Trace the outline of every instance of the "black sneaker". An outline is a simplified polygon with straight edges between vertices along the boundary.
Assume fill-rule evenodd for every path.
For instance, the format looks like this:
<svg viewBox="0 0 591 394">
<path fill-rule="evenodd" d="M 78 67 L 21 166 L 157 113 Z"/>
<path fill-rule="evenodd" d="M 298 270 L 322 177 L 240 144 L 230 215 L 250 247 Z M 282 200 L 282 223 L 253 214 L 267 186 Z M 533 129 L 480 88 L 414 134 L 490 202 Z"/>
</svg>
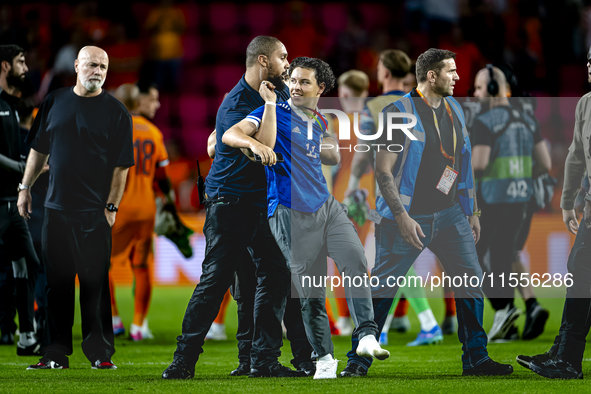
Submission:
<svg viewBox="0 0 591 394">
<path fill-rule="evenodd" d="M 117 368 L 113 363 L 111 360 L 101 360 L 99 359 L 92 363 L 92 369 L 111 370 L 117 369 Z"/>
<path fill-rule="evenodd" d="M 297 369 L 300 371 L 304 372 L 307 376 L 313 376 L 316 372 L 316 367 L 313 361 L 305 361 L 301 363 L 300 363 Z"/>
<path fill-rule="evenodd" d="M 14 343 L 14 333 L 8 333 L 6 334 L 2 334 L 0 337 L 0 345 L 13 345 Z"/>
<path fill-rule="evenodd" d="M 544 377 L 554 379 L 583 379 L 583 372 L 577 369 L 570 363 L 558 358 L 554 358 L 544 362 L 536 361 L 530 361 L 530 369 L 537 374 Z"/>
<path fill-rule="evenodd" d="M 546 322 L 549 317 L 549 311 L 545 309 L 536 302 L 530 309 L 526 314 L 526 319 L 523 334 L 523 340 L 529 340 L 534 339 L 543 333 L 545 326 Z"/>
<path fill-rule="evenodd" d="M 364 368 L 360 365 L 356 363 L 348 363 L 346 367 L 339 375 L 339 377 L 358 377 L 367 376 L 367 369 Z"/>
<path fill-rule="evenodd" d="M 516 357 L 516 360 L 518 364 L 528 369 L 531 369 L 530 364 L 533 361 L 540 363 L 545 362 L 553 358 L 554 354 L 550 351 L 547 352 L 542 354 L 535 355 L 530 357 L 531 356 L 520 355 Z"/>
<path fill-rule="evenodd" d="M 188 379 L 193 378 L 195 373 L 194 366 L 192 367 L 186 364 L 183 360 L 179 359 L 174 359 L 170 365 L 162 374 L 162 379 Z"/>
<path fill-rule="evenodd" d="M 249 378 L 267 377 L 307 377 L 306 373 L 302 371 L 295 371 L 289 368 L 282 365 L 278 362 L 273 362 L 275 363 L 268 364 L 255 368 L 251 368 Z"/>
<path fill-rule="evenodd" d="M 463 376 L 500 376 L 509 375 L 513 373 L 513 367 L 508 364 L 502 364 L 494 361 L 490 359 L 473 368 L 463 370 Z"/>
<path fill-rule="evenodd" d="M 28 366 L 26 370 L 31 370 L 54 369 L 68 369 L 70 364 L 66 361 L 65 363 L 61 364 L 50 359 L 46 357 L 42 357 L 37 364 Z"/>
<path fill-rule="evenodd" d="M 238 367 L 229 374 L 232 376 L 244 376 L 249 374 L 250 372 L 250 363 L 248 362 L 240 362 Z"/>
</svg>

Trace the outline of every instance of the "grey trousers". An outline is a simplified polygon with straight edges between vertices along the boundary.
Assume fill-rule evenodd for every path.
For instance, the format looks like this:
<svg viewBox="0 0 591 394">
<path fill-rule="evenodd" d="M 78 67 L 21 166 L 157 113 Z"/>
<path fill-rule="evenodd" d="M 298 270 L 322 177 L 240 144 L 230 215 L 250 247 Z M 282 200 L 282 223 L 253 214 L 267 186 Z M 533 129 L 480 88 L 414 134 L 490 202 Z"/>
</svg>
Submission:
<svg viewBox="0 0 591 394">
<path fill-rule="evenodd" d="M 369 277 L 365 253 L 356 231 L 346 214 L 346 208 L 331 195 L 325 203 L 314 213 L 305 213 L 280 205 L 269 221 L 272 232 L 291 269 L 292 279 L 300 299 L 305 330 L 316 357 L 321 357 L 334 352 L 329 323 L 325 307 L 327 268 L 327 255 L 335 261 L 342 278 L 351 278 L 344 280 L 345 293 L 349 309 L 356 328 L 353 334 L 361 337 L 368 335 L 377 335 L 378 331 L 374 318 L 369 279 L 362 280 Z"/>
</svg>

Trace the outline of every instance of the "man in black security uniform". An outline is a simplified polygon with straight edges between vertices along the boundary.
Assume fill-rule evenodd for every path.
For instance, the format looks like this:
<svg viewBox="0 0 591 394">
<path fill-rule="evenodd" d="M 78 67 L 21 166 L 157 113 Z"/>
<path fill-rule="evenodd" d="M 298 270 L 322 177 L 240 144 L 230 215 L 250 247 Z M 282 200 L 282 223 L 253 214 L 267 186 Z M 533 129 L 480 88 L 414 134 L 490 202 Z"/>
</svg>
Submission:
<svg viewBox="0 0 591 394">
<path fill-rule="evenodd" d="M 254 323 L 251 333 L 240 330 L 246 339 L 252 338 L 250 356 L 250 377 L 268 376 L 285 377 L 306 375 L 283 366 L 277 361 L 282 343 L 281 322 L 290 288 L 291 278 L 286 262 L 271 233 L 266 214 L 267 194 L 265 173 L 261 165 L 250 161 L 239 149 L 231 148 L 222 142 L 222 137 L 226 131 L 264 103 L 258 90 L 263 80 L 267 80 L 276 87 L 278 95 L 287 100 L 289 93 L 282 79 L 288 67 L 287 52 L 282 43 L 274 37 L 260 36 L 252 40 L 247 49 L 246 74 L 226 97 L 219 108 L 216 120 L 216 136 L 215 159 L 206 181 L 206 220 L 204 229 L 207 245 L 200 281 L 197 285 L 186 310 L 173 362 L 162 374 L 163 379 L 186 379 L 194 377 L 195 365 L 203 348 L 204 339 L 218 312 L 223 296 L 234 280 L 234 272 L 246 264 L 256 264 L 256 288 L 253 317 Z M 253 256 L 248 255 L 248 247 L 252 250 Z M 249 361 L 241 359 L 241 365 Z M 239 315 L 239 319 L 249 317 Z M 239 288 L 243 290 L 241 281 Z"/>
<path fill-rule="evenodd" d="M 37 305 L 35 312 L 35 334 L 39 343 L 43 343 L 42 338 L 46 319 L 45 298 L 46 276 L 43 262 L 42 241 L 42 231 L 44 215 L 44 203 L 47 191 L 49 179 L 49 167 L 47 164 L 31 189 L 32 199 L 32 212 L 27 223 L 36 254 L 40 261 L 40 266 L 37 272 L 37 278 L 35 288 L 35 301 Z M 30 146 L 27 142 L 27 137 L 33 124 L 34 118 L 35 101 L 34 100 L 35 89 L 30 79 L 25 79 L 25 87 L 21 88 L 22 95 L 18 106 L 19 122 L 21 134 L 21 153 L 23 173 L 27 158 L 31 150 Z"/>
<path fill-rule="evenodd" d="M 19 194 L 18 206 L 21 216 L 28 218 L 31 212 L 31 187 L 41 172 L 49 156 L 50 175 L 42 237 L 44 261 L 47 279 L 46 294 L 47 321 L 43 340 L 42 357 L 36 365 L 32 365 L 27 369 L 61 369 L 69 367 L 68 355 L 72 354 L 72 328 L 74 315 L 75 275 L 79 277 L 83 342 L 82 349 L 94 369 L 117 369 L 110 358 L 115 353 L 108 280 L 111 249 L 111 230 L 124 189 L 128 168 L 134 165 L 131 117 L 123 104 L 102 90 L 108 67 L 108 57 L 105 51 L 97 47 L 89 46 L 81 49 L 75 64 L 77 79 L 76 86 L 55 90 L 42 103 L 28 138 L 32 145 Z"/>
<path fill-rule="evenodd" d="M 34 332 L 34 292 L 39 260 L 35 252 L 29 230 L 25 221 L 19 216 L 16 204 L 18 195 L 17 190 L 24 168 L 21 158 L 21 141 L 19 121 L 17 110 L 18 98 L 14 96 L 22 85 L 27 69 L 23 49 L 15 45 L 2 45 L 0 49 L 0 176 L 2 180 L 0 188 L 0 236 L 4 245 L 4 253 L 2 257 L 2 266 L 7 268 L 2 270 L 9 276 L 13 270 L 16 290 L 16 306 L 18 311 L 20 336 L 17 346 L 17 354 L 22 355 L 38 354 L 39 347 Z M 13 316 L 9 314 L 9 319 L 2 318 L 2 334 L 7 335 L 8 343 L 15 330 Z M 2 287 L 3 294 L 9 291 L 10 284 L 5 282 Z"/>
<path fill-rule="evenodd" d="M 245 260 L 237 264 L 235 282 L 230 289 L 231 293 L 237 304 L 238 320 L 237 333 L 239 366 L 229 375 L 234 376 L 242 376 L 250 373 L 253 332 L 253 316 L 257 279 L 255 270 L 256 266 L 252 261 L 252 251 L 249 247 L 248 254 L 244 254 Z M 287 76 L 287 68 L 289 64 L 286 56 L 284 62 L 271 61 L 268 71 L 257 62 L 252 61 L 267 50 L 266 45 L 272 52 L 271 57 L 281 58 L 286 54 L 283 45 L 273 37 L 259 36 L 254 38 L 246 53 L 250 57 L 249 68 L 243 79 L 253 91 L 265 79 L 273 81 L 277 87 L 276 92 L 279 97 L 288 100 L 289 92 L 282 80 Z M 293 356 L 291 363 L 296 369 L 304 372 L 309 376 L 314 375 L 316 369 L 311 357 L 313 350 L 306 335 L 301 313 L 301 305 L 298 298 L 287 297 L 283 320 Z M 265 102 L 257 91 L 253 96 L 251 89 L 245 89 L 237 104 L 241 111 L 245 111 L 240 119 L 236 118 L 236 123 L 250 114 L 251 105 L 256 103 L 261 107 Z M 214 130 L 208 139 L 208 155 L 214 160 L 217 134 Z M 226 131 L 234 124 L 228 123 Z M 244 106 L 240 99 L 249 105 Z M 292 286 L 292 292 L 296 289 Z"/>
</svg>

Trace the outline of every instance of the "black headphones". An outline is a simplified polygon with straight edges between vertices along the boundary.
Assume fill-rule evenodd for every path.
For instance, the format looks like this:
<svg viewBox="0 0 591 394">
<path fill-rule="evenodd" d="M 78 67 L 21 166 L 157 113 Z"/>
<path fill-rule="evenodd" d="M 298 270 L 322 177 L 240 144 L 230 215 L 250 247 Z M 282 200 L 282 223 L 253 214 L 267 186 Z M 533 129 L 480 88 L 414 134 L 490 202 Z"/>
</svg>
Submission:
<svg viewBox="0 0 591 394">
<path fill-rule="evenodd" d="M 487 64 L 486 67 L 489 72 L 489 81 L 487 87 L 487 91 L 490 96 L 495 97 L 496 97 L 499 92 L 499 86 L 497 81 L 495 80 L 494 76 L 493 65 L 491 64 Z"/>
</svg>

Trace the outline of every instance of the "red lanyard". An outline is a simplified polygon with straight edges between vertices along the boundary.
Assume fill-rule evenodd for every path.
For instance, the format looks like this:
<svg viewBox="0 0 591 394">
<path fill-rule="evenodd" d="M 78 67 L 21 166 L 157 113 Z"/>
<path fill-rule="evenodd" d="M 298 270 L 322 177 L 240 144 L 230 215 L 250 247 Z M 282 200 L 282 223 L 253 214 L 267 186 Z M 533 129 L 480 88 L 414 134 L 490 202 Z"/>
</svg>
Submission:
<svg viewBox="0 0 591 394">
<path fill-rule="evenodd" d="M 450 106 L 445 98 L 442 99 L 444 103 L 452 124 L 453 140 L 453 156 L 448 155 L 445 151 L 442 145 L 441 136 L 437 118 L 435 112 L 423 94 L 422 94 L 417 87 L 416 91 L 432 111 L 433 113 L 434 123 L 439 136 L 440 142 L 440 148 L 441 152 L 446 159 L 452 160 L 452 166 L 455 165 L 455 155 L 457 142 L 457 138 L 454 124 L 453 117 Z"/>
</svg>

